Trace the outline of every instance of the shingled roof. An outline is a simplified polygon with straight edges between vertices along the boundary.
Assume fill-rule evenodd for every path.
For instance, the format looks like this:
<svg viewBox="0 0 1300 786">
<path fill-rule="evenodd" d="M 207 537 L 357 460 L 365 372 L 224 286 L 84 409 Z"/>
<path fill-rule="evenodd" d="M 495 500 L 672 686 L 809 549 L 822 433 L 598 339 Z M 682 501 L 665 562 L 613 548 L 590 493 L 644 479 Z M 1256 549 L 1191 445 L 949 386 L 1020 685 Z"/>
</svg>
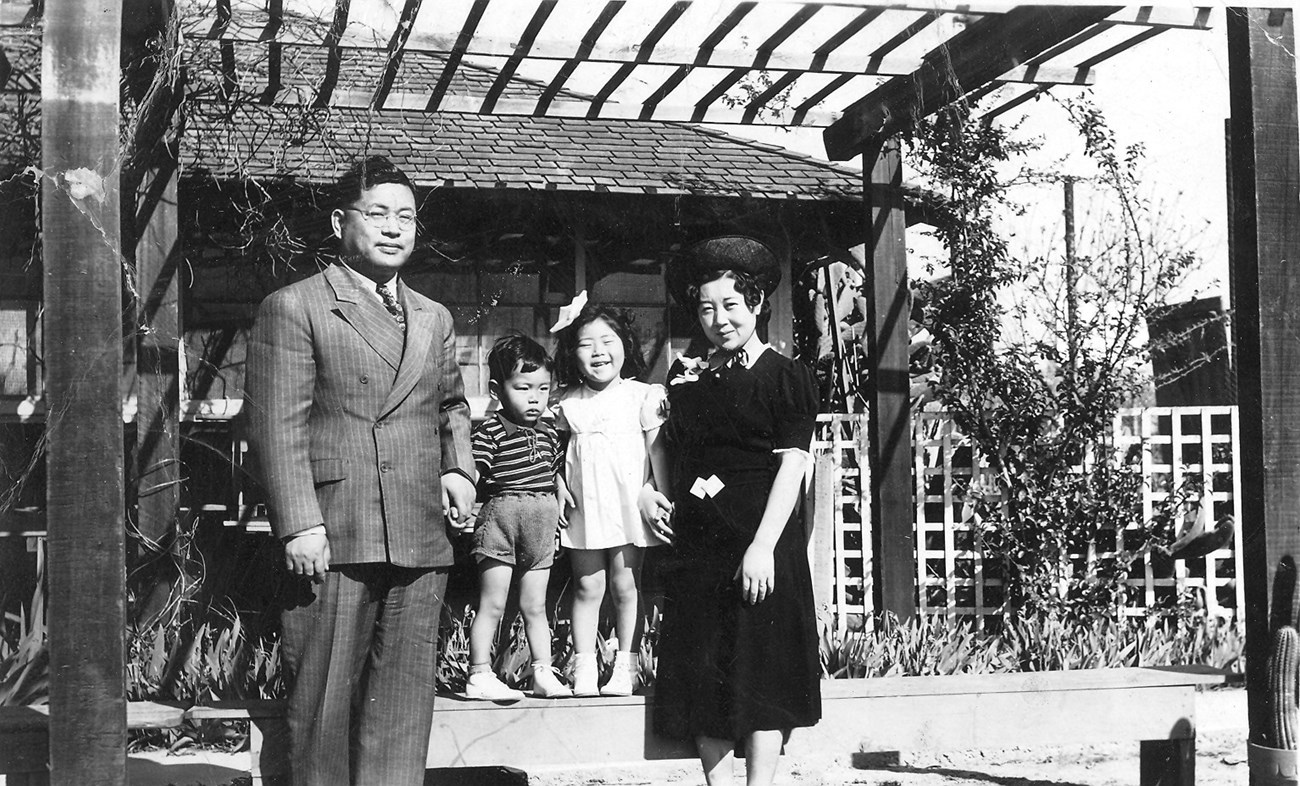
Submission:
<svg viewBox="0 0 1300 786">
<path fill-rule="evenodd" d="M 341 47 L 339 65 L 332 67 L 322 47 L 285 45 L 270 59 L 258 47 L 236 44 L 223 55 L 214 41 L 187 42 L 192 96 L 239 95 L 243 100 L 190 101 L 183 153 L 188 167 L 220 176 L 285 174 L 311 182 L 330 180 L 358 156 L 377 153 L 392 157 L 421 185 L 435 187 L 759 197 L 777 199 L 860 200 L 860 173 L 778 147 L 688 123 L 449 113 L 339 106 L 310 109 L 328 79 L 335 95 L 363 92 L 366 76 L 385 69 L 384 52 Z M 537 99 L 547 87 L 517 75 L 462 63 L 448 88 L 461 95 L 498 95 L 500 100 Z M 401 59 L 404 79 L 426 84 L 437 84 L 447 62 L 444 55 L 423 55 Z M 273 84 L 276 101 L 262 101 Z M 570 98 L 583 95 L 567 89 L 559 93 Z M 296 106 L 279 99 L 296 95 Z"/>
<path fill-rule="evenodd" d="M 309 182 L 330 181 L 357 156 L 377 153 L 389 156 L 424 186 L 650 194 L 674 194 L 816 200 L 859 200 L 861 193 L 860 173 L 778 147 L 695 125 L 663 122 L 427 114 L 419 111 L 381 112 L 340 108 L 288 111 L 281 107 L 245 105 L 229 110 L 191 105 L 182 150 L 185 168 L 219 178 L 282 175 Z"/>
<path fill-rule="evenodd" d="M 181 153 L 185 173 L 215 178 L 282 177 L 308 183 L 330 182 L 357 157 L 376 153 L 390 156 L 422 186 L 475 189 L 503 189 L 853 201 L 861 199 L 861 173 L 780 147 L 690 123 L 480 115 L 337 107 L 318 108 L 260 102 L 256 93 L 236 87 L 234 101 L 217 100 L 225 76 L 217 49 L 210 41 L 190 45 L 190 90 Z M 32 92 L 39 79 L 39 31 L 6 29 L 1 37 L 15 67 L 4 89 L 11 101 Z M 280 90 L 311 95 L 327 66 L 320 48 L 285 46 Z M 457 72 L 459 91 L 475 94 L 488 92 L 499 75 L 491 70 L 465 66 Z M 240 77 L 250 79 L 269 65 L 237 51 Z M 374 53 L 350 49 L 346 56 L 355 68 L 344 69 L 340 90 Z M 518 77 L 508 80 L 506 95 L 535 95 L 543 88 Z M 11 129 L 2 129 L 11 145 L 21 137 Z M 38 134 L 33 116 L 23 137 Z"/>
</svg>

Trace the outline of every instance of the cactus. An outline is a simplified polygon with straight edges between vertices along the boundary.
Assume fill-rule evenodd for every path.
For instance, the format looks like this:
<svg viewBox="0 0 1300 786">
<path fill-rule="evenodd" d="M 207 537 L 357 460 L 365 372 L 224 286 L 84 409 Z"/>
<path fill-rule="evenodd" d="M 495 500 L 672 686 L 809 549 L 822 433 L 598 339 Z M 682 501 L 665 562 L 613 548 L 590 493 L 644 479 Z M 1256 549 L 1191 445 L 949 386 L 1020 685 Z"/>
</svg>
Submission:
<svg viewBox="0 0 1300 786">
<path fill-rule="evenodd" d="M 1280 558 L 1273 580 L 1272 605 L 1270 617 L 1270 631 L 1276 631 L 1287 625 L 1300 629 L 1300 583 L 1297 579 L 1296 563 L 1290 555 Z"/>
<path fill-rule="evenodd" d="M 1297 621 L 1300 617 L 1300 588 L 1295 561 L 1288 555 L 1280 560 L 1274 577 L 1270 626 L 1272 631 L 1266 668 L 1268 685 L 1266 696 L 1269 718 L 1269 724 L 1265 731 L 1266 741 L 1270 747 L 1286 750 L 1297 750 L 1297 735 L 1300 730 L 1300 711 L 1297 707 L 1297 701 L 1300 697 L 1300 635 L 1297 631 Z"/>
<path fill-rule="evenodd" d="M 1272 637 L 1268 662 L 1268 684 L 1267 699 L 1270 723 L 1269 728 L 1271 747 L 1289 750 L 1296 750 L 1297 710 L 1296 695 L 1298 675 L 1296 662 L 1300 656 L 1300 635 L 1293 626 L 1286 625 L 1275 630 Z"/>
</svg>

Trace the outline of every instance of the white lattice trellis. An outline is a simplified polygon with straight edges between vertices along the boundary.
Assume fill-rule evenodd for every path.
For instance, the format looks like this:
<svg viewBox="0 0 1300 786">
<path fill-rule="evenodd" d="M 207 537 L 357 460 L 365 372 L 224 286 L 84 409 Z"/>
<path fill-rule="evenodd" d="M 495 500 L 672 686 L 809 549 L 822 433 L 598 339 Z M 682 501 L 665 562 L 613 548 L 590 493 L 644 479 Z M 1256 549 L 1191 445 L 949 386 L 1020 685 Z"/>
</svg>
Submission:
<svg viewBox="0 0 1300 786">
<path fill-rule="evenodd" d="M 980 465 L 969 445 L 943 413 L 926 412 L 914 418 L 914 459 L 917 601 L 920 612 L 981 620 L 996 613 L 1003 599 L 1001 579 L 987 570 L 977 545 L 976 522 L 959 489 L 980 484 Z M 1124 410 L 1115 418 L 1115 446 L 1138 465 L 1143 476 L 1142 501 L 1144 518 L 1190 479 L 1203 480 L 1213 522 L 1230 515 L 1241 522 L 1238 415 L 1235 407 L 1182 407 Z M 822 590 L 838 626 L 852 625 L 873 613 L 870 490 L 863 437 L 866 414 L 820 416 L 813 447 L 818 469 L 816 526 L 830 528 L 833 556 L 819 580 L 830 585 Z M 1210 614 L 1231 620 L 1244 605 L 1240 538 L 1235 536 L 1229 546 L 1192 561 L 1174 560 L 1158 554 L 1145 556 L 1140 571 L 1129 578 L 1130 594 L 1124 613 L 1139 616 L 1154 604 L 1193 591 Z M 1125 533 L 1117 534 L 1115 549 L 1125 547 Z M 1078 557 L 1092 561 L 1108 555 L 1095 553 Z"/>
<path fill-rule="evenodd" d="M 817 577 L 830 585 L 820 589 L 826 593 L 837 626 L 843 629 L 855 619 L 862 620 L 874 612 L 872 578 L 872 543 L 869 525 L 870 509 L 870 484 L 865 461 L 858 458 L 866 455 L 864 431 L 865 415 L 819 414 L 812 450 L 816 461 L 819 508 L 815 513 L 815 526 L 830 528 L 833 557 L 829 564 L 830 575 Z M 813 543 L 825 543 L 819 537 Z"/>
</svg>

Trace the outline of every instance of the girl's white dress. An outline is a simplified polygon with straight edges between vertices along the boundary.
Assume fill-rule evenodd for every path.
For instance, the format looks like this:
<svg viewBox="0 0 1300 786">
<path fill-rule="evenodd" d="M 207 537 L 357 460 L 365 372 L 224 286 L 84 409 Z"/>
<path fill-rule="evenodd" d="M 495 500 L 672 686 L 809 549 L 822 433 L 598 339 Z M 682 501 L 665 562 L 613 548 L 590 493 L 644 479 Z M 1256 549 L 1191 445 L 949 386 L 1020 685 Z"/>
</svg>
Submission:
<svg viewBox="0 0 1300 786">
<path fill-rule="evenodd" d="M 561 528 L 561 545 L 573 549 L 606 549 L 625 545 L 650 546 L 663 544 L 641 521 L 637 505 L 638 496 L 650 473 L 644 433 L 663 425 L 666 392 L 663 386 L 619 378 L 599 392 L 582 385 L 567 390 L 556 405 L 557 427 L 570 433 L 565 462 L 565 478 L 576 504 L 576 510 L 570 512 L 568 528 Z"/>
</svg>

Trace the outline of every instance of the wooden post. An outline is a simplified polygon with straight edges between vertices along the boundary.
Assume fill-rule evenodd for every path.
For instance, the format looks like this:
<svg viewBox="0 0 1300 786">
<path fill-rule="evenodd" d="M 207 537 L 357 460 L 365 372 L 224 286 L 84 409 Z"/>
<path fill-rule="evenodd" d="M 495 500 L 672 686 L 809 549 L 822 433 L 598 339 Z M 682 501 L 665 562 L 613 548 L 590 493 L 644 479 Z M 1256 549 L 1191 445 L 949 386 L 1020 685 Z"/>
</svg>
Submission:
<svg viewBox="0 0 1300 786">
<path fill-rule="evenodd" d="M 1268 640 L 1268 595 L 1279 557 L 1300 554 L 1300 462 L 1300 346 L 1294 339 L 1300 328 L 1300 262 L 1295 256 L 1300 246 L 1300 221 L 1295 217 L 1300 198 L 1300 131 L 1297 121 L 1294 13 L 1291 9 L 1231 8 L 1226 12 L 1230 88 L 1233 219 L 1230 231 L 1237 303 L 1238 382 L 1241 429 L 1242 537 L 1246 604 L 1246 661 L 1251 742 L 1261 742 L 1267 722 L 1265 665 Z"/>
<path fill-rule="evenodd" d="M 50 781 L 59 786 L 126 783 L 125 614 L 123 431 L 119 386 L 122 373 L 122 318 L 118 162 L 121 3 L 114 0 L 69 0 L 45 6 L 42 66 L 42 213 L 48 418 L 47 488 L 50 679 Z"/>
<path fill-rule="evenodd" d="M 864 151 L 864 200 L 871 226 L 866 282 L 867 325 L 866 350 L 871 367 L 867 385 L 871 483 L 871 518 L 877 611 L 894 613 L 902 620 L 915 613 L 915 563 L 909 368 L 908 364 L 910 297 L 906 267 L 905 220 L 901 190 L 901 157 L 897 140 L 887 140 Z"/>
<path fill-rule="evenodd" d="M 816 607 L 835 607 L 837 627 L 844 622 L 844 609 L 836 607 L 835 577 L 834 530 L 834 506 L 839 502 L 835 483 L 837 479 L 838 449 L 834 443 L 835 432 L 833 429 L 830 449 L 815 454 L 813 480 L 809 501 L 810 519 L 808 548 Z"/>
<path fill-rule="evenodd" d="M 177 189 L 178 167 L 175 157 L 169 154 L 159 167 L 147 173 L 138 200 L 144 225 L 135 249 L 136 279 L 138 288 L 137 395 L 135 474 L 138 506 L 137 527 L 147 549 L 165 545 L 175 525 L 179 504 L 179 435 L 180 401 L 179 356 L 180 326 L 177 276 L 181 253 L 177 237 Z"/>
<path fill-rule="evenodd" d="M 767 339 L 770 345 L 783 354 L 789 356 L 794 354 L 793 280 L 796 264 L 793 254 L 786 252 L 780 262 L 782 272 L 781 279 L 771 297 L 771 307 Z"/>
</svg>

